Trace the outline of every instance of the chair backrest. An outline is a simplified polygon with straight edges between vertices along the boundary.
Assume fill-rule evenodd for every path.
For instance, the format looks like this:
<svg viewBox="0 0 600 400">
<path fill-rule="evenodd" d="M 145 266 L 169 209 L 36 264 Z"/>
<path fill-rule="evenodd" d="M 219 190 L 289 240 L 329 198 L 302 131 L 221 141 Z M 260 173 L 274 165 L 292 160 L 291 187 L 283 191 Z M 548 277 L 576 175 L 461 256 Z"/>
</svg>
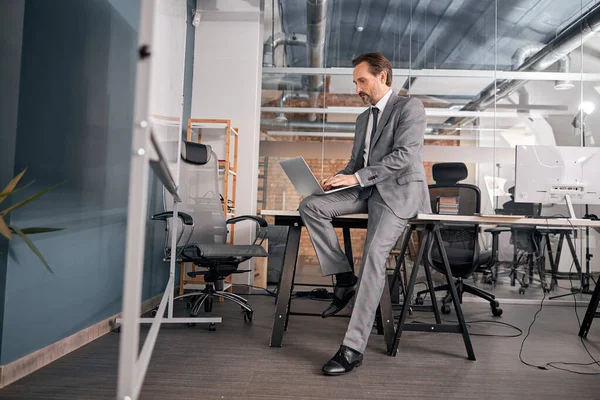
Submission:
<svg viewBox="0 0 600 400">
<path fill-rule="evenodd" d="M 433 165 L 432 170 L 433 179 L 436 183 L 429 186 L 429 190 L 432 209 L 434 213 L 439 213 L 443 208 L 443 204 L 440 208 L 440 201 L 444 199 L 455 199 L 457 208 L 455 213 L 459 215 L 473 215 L 480 212 L 481 204 L 481 193 L 479 188 L 474 185 L 457 183 L 466 178 L 468 173 L 465 163 L 439 163 Z M 447 207 L 447 212 L 451 213 Z"/>
<path fill-rule="evenodd" d="M 481 204 L 481 193 L 478 187 L 474 185 L 457 183 L 467 177 L 467 166 L 463 163 L 441 163 L 433 165 L 432 172 L 436 184 L 428 185 L 433 213 L 440 214 L 473 215 L 480 212 Z M 472 251 L 472 259 L 475 269 L 479 253 L 477 238 L 479 226 L 467 225 L 444 225 L 440 232 L 444 243 L 444 247 L 448 248 Z M 453 261 L 449 254 L 449 261 L 452 268 Z M 430 251 L 429 261 L 433 262 Z M 432 249 L 436 254 L 438 249 Z"/>
<path fill-rule="evenodd" d="M 188 214 L 193 218 L 194 223 L 193 227 L 185 226 L 178 241 L 178 245 L 191 244 L 222 244 L 226 243 L 228 231 L 225 217 L 223 211 L 219 188 L 218 165 L 218 160 L 216 155 L 209 146 L 191 142 L 183 142 L 180 167 L 179 192 L 183 202 L 179 204 L 179 210 Z M 168 193 L 164 192 L 164 204 L 166 212 L 173 210 L 173 199 Z M 180 230 L 183 223 L 178 219 L 168 219 L 168 238 L 173 223 L 177 223 Z M 166 243 L 168 248 L 171 243 Z"/>
</svg>

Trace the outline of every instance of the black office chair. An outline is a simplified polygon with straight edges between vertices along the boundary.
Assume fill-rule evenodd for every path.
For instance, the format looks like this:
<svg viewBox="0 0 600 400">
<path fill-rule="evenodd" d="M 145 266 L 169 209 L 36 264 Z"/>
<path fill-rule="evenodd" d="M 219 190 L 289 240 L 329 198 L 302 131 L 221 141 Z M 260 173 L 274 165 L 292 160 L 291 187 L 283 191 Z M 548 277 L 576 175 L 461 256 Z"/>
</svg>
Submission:
<svg viewBox="0 0 600 400">
<path fill-rule="evenodd" d="M 466 292 L 482 298 L 489 302 L 494 316 L 500 316 L 502 311 L 494 295 L 464 282 L 464 279 L 471 277 L 475 271 L 489 271 L 496 261 L 497 237 L 499 233 L 493 232 L 493 240 L 492 251 L 480 251 L 478 239 L 479 225 L 453 225 L 445 224 L 440 231 L 450 267 L 461 303 L 462 303 L 462 294 Z M 429 186 L 429 190 L 433 213 L 441 214 L 474 215 L 480 213 L 481 201 L 481 194 L 478 186 L 457 183 L 467 177 L 467 166 L 463 163 L 441 163 L 433 165 L 432 171 L 435 184 Z M 444 268 L 441 255 L 431 240 L 427 248 L 427 255 L 424 261 L 431 267 L 444 275 Z M 448 315 L 451 311 L 451 296 L 448 292 L 442 301 L 441 312 Z M 416 304 L 423 304 L 422 296 L 430 291 L 424 290 L 417 293 Z M 435 291 L 449 291 L 449 284 L 445 284 L 434 288 Z"/>
<path fill-rule="evenodd" d="M 267 257 L 267 253 L 261 245 L 267 234 L 267 222 L 262 218 L 255 216 L 241 216 L 225 220 L 219 188 L 218 167 L 218 159 L 210 146 L 191 142 L 183 142 L 179 176 L 179 190 L 182 201 L 179 205 L 179 220 L 173 220 L 173 211 L 172 196 L 163 195 L 166 211 L 152 216 L 153 220 L 167 221 L 167 233 L 165 245 L 165 259 L 169 261 L 174 252 L 171 248 L 170 233 L 175 221 L 178 225 L 178 235 L 175 255 L 178 261 L 191 262 L 203 270 L 188 272 L 189 277 L 203 276 L 206 285 L 203 291 L 183 294 L 174 299 L 189 298 L 187 305 L 191 310 L 190 316 L 195 317 L 203 306 L 205 312 L 211 312 L 215 296 L 238 304 L 244 312 L 244 320 L 248 322 L 252 321 L 253 311 L 246 299 L 238 295 L 222 291 L 224 278 L 232 275 L 251 271 L 238 269 L 239 264 L 254 257 Z M 256 239 L 252 245 L 231 245 L 226 243 L 228 232 L 227 225 L 246 220 L 253 221 L 257 226 Z M 210 324 L 209 329 L 214 330 L 216 325 Z"/>
<path fill-rule="evenodd" d="M 515 286 L 516 282 L 520 283 L 519 293 L 524 294 L 530 283 L 533 279 L 533 272 L 537 261 L 543 254 L 543 236 L 538 232 L 536 227 L 511 227 L 503 230 L 512 232 L 510 242 L 513 246 L 513 260 L 509 274 L 511 286 Z M 511 199 L 503 204 L 501 209 L 496 209 L 496 214 L 507 215 L 521 215 L 531 217 L 539 217 L 541 214 L 542 204 L 538 203 L 516 203 L 514 200 L 514 186 L 508 189 Z M 545 290 L 547 290 L 543 279 L 543 274 L 540 270 L 540 281 Z M 525 271 L 519 274 L 519 267 L 523 266 Z M 538 265 L 538 269 L 544 266 Z"/>
</svg>

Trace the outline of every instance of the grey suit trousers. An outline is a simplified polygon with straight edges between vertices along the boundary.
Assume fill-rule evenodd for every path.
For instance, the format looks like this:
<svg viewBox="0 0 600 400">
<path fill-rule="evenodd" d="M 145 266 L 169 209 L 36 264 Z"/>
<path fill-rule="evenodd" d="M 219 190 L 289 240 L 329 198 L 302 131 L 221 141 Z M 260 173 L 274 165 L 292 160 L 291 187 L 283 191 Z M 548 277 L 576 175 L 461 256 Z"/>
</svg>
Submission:
<svg viewBox="0 0 600 400">
<path fill-rule="evenodd" d="M 351 268 L 341 247 L 331 222 L 332 218 L 337 216 L 358 213 L 368 213 L 367 233 L 363 253 L 363 262 L 359 276 L 359 284 L 349 325 L 342 344 L 363 353 L 373 326 L 376 312 L 386 282 L 386 261 L 390 251 L 404 231 L 407 225 L 407 220 L 398 218 L 381 197 L 376 188 L 367 200 L 358 199 L 359 187 L 324 195 L 315 195 L 305 198 L 300 205 L 299 212 L 308 231 L 324 275 L 330 275 L 351 271 Z"/>
</svg>

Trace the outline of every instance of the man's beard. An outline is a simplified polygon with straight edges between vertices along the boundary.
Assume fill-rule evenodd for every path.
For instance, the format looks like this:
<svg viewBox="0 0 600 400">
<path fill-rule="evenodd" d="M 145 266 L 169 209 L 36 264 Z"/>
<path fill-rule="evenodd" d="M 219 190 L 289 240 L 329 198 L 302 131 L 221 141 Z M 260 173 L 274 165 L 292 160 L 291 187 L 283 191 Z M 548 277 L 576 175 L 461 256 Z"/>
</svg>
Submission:
<svg viewBox="0 0 600 400">
<path fill-rule="evenodd" d="M 371 96 L 364 92 L 360 92 L 359 95 L 360 96 L 362 100 L 365 105 L 371 105 Z"/>
</svg>

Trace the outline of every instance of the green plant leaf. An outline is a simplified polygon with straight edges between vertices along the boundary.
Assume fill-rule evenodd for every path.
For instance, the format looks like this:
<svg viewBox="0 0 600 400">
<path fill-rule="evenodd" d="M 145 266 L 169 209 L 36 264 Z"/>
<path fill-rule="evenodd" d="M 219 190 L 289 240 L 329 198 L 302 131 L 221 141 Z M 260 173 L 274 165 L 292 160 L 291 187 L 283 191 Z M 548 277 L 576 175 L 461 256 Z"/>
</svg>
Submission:
<svg viewBox="0 0 600 400">
<path fill-rule="evenodd" d="M 1 215 L 0 218 L 0 233 L 5 237 L 10 240 L 12 239 L 12 235 L 11 230 L 2 217 Z"/>
<path fill-rule="evenodd" d="M 4 189 L 0 193 L 0 202 L 2 202 L 6 196 L 11 193 L 18 183 L 26 171 L 27 169 L 26 167 L 22 172 L 12 179 Z"/>
<path fill-rule="evenodd" d="M 5 192 L 0 193 L 0 199 L 1 199 L 8 196 L 13 195 L 19 192 L 32 185 L 35 181 L 35 180 L 32 181 L 23 186 L 6 193 L 3 193 Z"/>
<path fill-rule="evenodd" d="M 11 229 L 21 237 L 30 248 L 33 252 L 40 260 L 49 272 L 53 274 L 53 272 L 41 253 L 34 244 L 27 236 L 24 232 L 13 226 L 10 226 Z"/>
<path fill-rule="evenodd" d="M 57 184 L 47 188 L 30 197 L 29 198 L 11 206 L 1 212 L 0 213 L 1 217 L 12 211 L 23 206 L 40 197 L 57 187 L 65 183 L 67 181 L 64 181 Z"/>
<path fill-rule="evenodd" d="M 35 227 L 30 227 L 32 228 L 27 228 L 21 229 L 22 232 L 26 234 L 34 234 L 52 232 L 60 231 L 64 229 L 65 228 L 55 228 Z"/>
</svg>

